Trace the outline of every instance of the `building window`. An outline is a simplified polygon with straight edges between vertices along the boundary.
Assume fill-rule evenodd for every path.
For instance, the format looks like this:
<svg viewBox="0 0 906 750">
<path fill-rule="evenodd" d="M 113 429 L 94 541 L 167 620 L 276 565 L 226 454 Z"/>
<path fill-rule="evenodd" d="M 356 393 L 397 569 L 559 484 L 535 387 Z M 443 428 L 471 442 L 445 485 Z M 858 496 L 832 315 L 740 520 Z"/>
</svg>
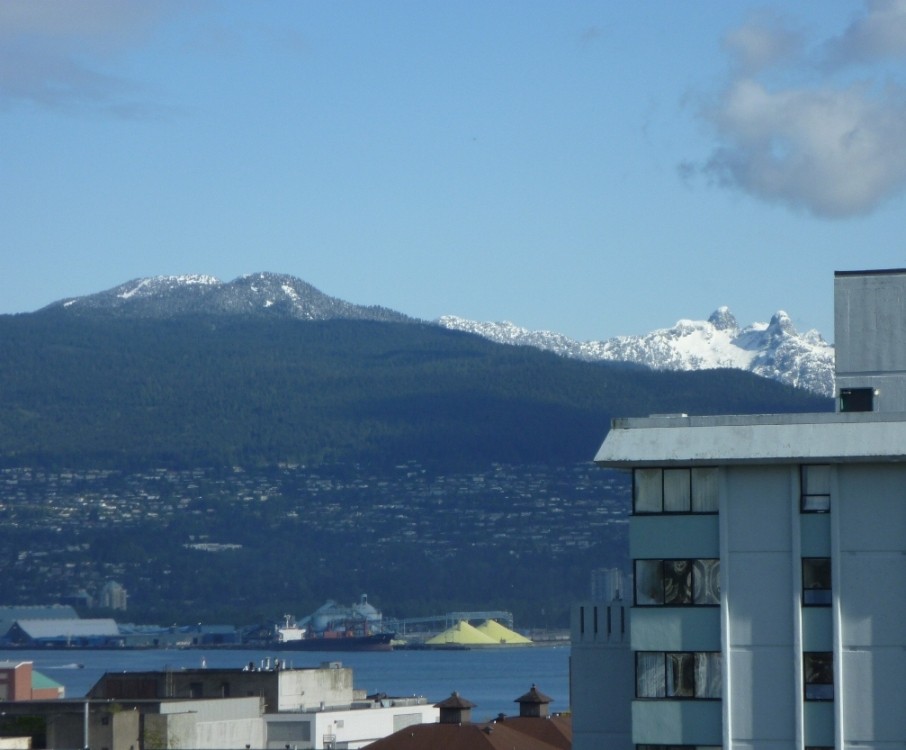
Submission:
<svg viewBox="0 0 906 750">
<path fill-rule="evenodd" d="M 718 606 L 720 602 L 720 559 L 693 559 L 647 560 L 634 560 L 634 602 L 636 606 Z"/>
<path fill-rule="evenodd" d="M 636 698 L 643 698 L 679 700 L 712 700 L 721 698 L 721 652 L 636 652 Z"/>
<path fill-rule="evenodd" d="M 721 746 L 695 745 L 675 745 L 653 744 L 635 744 L 635 750 L 722 750 Z"/>
<path fill-rule="evenodd" d="M 805 700 L 812 701 L 828 701 L 834 699 L 833 669 L 833 652 L 803 652 L 803 659 Z"/>
<path fill-rule="evenodd" d="M 633 512 L 638 514 L 683 513 L 718 513 L 717 468 L 662 468 L 634 469 L 633 474 Z"/>
<path fill-rule="evenodd" d="M 831 572 L 831 558 L 802 558 L 802 604 L 808 606 L 828 606 L 832 604 Z"/>
<path fill-rule="evenodd" d="M 841 389 L 839 399 L 840 412 L 870 412 L 874 410 L 874 400 L 875 392 L 873 388 L 849 388 L 847 389 Z"/>
<path fill-rule="evenodd" d="M 800 469 L 801 495 L 801 511 L 811 513 L 829 512 L 830 508 L 831 465 L 802 465 Z"/>
</svg>

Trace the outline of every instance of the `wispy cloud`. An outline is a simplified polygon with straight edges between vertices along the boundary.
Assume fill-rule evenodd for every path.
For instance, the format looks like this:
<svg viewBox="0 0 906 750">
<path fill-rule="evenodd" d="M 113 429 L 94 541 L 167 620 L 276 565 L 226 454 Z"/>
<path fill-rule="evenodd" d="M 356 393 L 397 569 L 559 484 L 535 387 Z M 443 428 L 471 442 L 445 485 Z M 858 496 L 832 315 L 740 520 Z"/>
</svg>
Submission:
<svg viewBox="0 0 906 750">
<path fill-rule="evenodd" d="M 867 0 L 865 13 L 853 21 L 839 37 L 829 40 L 826 45 L 827 61 L 834 66 L 843 66 L 906 57 L 906 0 Z"/>
<path fill-rule="evenodd" d="M 739 189 L 765 201 L 782 204 L 825 218 L 841 218 L 869 214 L 906 187 L 906 89 L 892 79 L 880 80 L 864 63 L 906 56 L 906 0 L 879 0 L 865 4 L 864 11 L 836 38 L 818 41 L 811 54 L 803 37 L 776 19 L 757 18 L 728 35 L 725 43 L 733 61 L 731 78 L 719 94 L 699 110 L 716 139 L 710 155 L 700 162 L 687 162 L 679 168 L 683 176 L 703 175 L 724 187 Z"/>
<path fill-rule="evenodd" d="M 168 0 L 156 2 L 122 2 L 118 0 L 40 0 L 4 0 L 0 5 L 0 110 L 26 104 L 44 108 L 85 109 L 104 112 L 123 117 L 146 116 L 154 107 L 150 102 L 142 101 L 145 94 L 141 85 L 111 71 L 114 61 L 133 45 L 142 43 L 162 20 L 177 10 L 178 6 Z"/>
<path fill-rule="evenodd" d="M 751 22 L 730 32 L 724 40 L 724 47 L 733 61 L 740 75 L 755 75 L 764 70 L 775 66 L 787 64 L 799 54 L 803 45 L 802 35 L 787 26 L 783 19 L 778 15 L 764 11 L 753 18 Z"/>
</svg>

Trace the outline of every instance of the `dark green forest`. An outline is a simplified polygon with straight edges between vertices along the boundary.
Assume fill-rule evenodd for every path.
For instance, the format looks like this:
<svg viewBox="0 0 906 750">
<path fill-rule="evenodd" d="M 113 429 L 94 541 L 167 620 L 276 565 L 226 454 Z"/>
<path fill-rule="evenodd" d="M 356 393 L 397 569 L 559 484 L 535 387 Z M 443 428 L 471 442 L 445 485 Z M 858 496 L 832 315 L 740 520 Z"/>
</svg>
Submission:
<svg viewBox="0 0 906 750">
<path fill-rule="evenodd" d="M 590 460 L 607 430 L 611 417 L 670 412 L 704 413 L 745 413 L 828 410 L 831 401 L 735 370 L 666 374 L 628 365 L 580 363 L 527 347 L 510 347 L 431 325 L 338 320 L 321 322 L 191 317 L 163 320 L 82 318 L 51 312 L 0 318 L 0 460 L 9 465 L 139 468 L 146 466 L 272 465 L 282 460 L 315 465 L 342 461 L 391 466 L 409 458 L 433 465 L 470 468 L 494 461 L 513 463 L 556 463 Z"/>
</svg>

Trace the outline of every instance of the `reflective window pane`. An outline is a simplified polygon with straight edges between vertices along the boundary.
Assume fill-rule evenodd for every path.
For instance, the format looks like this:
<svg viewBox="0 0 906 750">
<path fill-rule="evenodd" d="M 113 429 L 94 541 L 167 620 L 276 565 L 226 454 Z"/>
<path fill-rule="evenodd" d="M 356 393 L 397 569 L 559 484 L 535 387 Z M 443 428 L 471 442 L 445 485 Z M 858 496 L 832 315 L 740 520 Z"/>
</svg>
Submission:
<svg viewBox="0 0 906 750">
<path fill-rule="evenodd" d="M 832 605 L 831 569 L 831 558 L 803 558 L 802 563 L 803 604 L 813 606 Z"/>
<path fill-rule="evenodd" d="M 635 593 L 635 605 L 641 606 L 664 605 L 663 561 L 657 560 L 636 560 L 634 567 Z"/>
<path fill-rule="evenodd" d="M 801 467 L 801 511 L 806 512 L 828 512 L 830 508 L 831 467 L 827 465 L 806 465 Z"/>
<path fill-rule="evenodd" d="M 834 696 L 833 673 L 833 652 L 804 652 L 803 657 L 804 680 L 805 686 L 805 700 L 833 700 Z"/>
</svg>

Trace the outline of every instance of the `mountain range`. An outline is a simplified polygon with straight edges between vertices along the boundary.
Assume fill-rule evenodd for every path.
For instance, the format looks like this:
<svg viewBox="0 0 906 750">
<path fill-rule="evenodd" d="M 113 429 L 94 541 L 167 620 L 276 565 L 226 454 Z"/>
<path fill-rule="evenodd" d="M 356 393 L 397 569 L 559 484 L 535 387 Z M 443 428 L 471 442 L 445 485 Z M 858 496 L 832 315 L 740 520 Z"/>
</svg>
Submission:
<svg viewBox="0 0 906 750">
<path fill-rule="evenodd" d="M 727 306 L 719 308 L 705 320 L 679 320 L 673 327 L 656 330 L 642 336 L 620 336 L 601 341 L 577 341 L 559 333 L 526 329 L 509 322 L 478 322 L 447 314 L 434 321 L 442 327 L 477 335 L 496 343 L 529 346 L 565 357 L 590 362 L 628 362 L 658 370 L 688 371 L 721 368 L 740 369 L 824 396 L 834 395 L 834 349 L 815 329 L 799 334 L 787 312 L 777 311 L 768 322 L 741 327 Z M 280 317 L 302 320 L 362 320 L 386 322 L 423 322 L 384 307 L 355 305 L 329 296 L 294 276 L 257 272 L 226 282 L 205 275 L 165 276 L 136 279 L 99 293 L 60 300 L 43 309 L 82 314 L 98 314 L 161 319 L 189 314 L 246 315 L 264 319 Z"/>
<path fill-rule="evenodd" d="M 785 311 L 777 311 L 768 324 L 754 323 L 742 329 L 728 307 L 720 307 L 706 320 L 680 320 L 673 327 L 656 330 L 642 336 L 619 336 L 603 341 L 580 342 L 550 331 L 532 331 L 508 322 L 476 322 L 453 316 L 443 316 L 437 322 L 444 327 L 476 334 L 499 343 L 531 346 L 567 357 L 587 361 L 616 361 L 629 362 L 660 370 L 698 370 L 720 368 L 740 369 L 826 396 L 834 395 L 834 349 L 815 329 L 800 335 Z"/>
<path fill-rule="evenodd" d="M 33 313 L 0 317 L 0 460 L 6 465 L 145 467 L 345 463 L 388 466 L 407 459 L 443 467 L 588 461 L 603 438 L 613 417 L 656 413 L 727 414 L 829 410 L 831 399 L 736 369 L 713 369 L 690 372 L 658 370 L 623 361 L 582 361 L 527 346 L 508 346 L 378 307 L 364 307 L 337 300 L 290 276 L 260 273 L 225 283 L 203 276 L 139 279 L 98 294 L 61 300 Z"/>
</svg>

